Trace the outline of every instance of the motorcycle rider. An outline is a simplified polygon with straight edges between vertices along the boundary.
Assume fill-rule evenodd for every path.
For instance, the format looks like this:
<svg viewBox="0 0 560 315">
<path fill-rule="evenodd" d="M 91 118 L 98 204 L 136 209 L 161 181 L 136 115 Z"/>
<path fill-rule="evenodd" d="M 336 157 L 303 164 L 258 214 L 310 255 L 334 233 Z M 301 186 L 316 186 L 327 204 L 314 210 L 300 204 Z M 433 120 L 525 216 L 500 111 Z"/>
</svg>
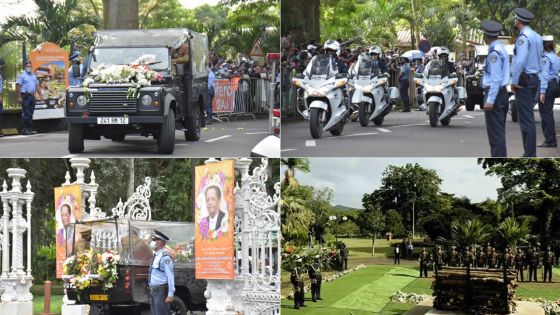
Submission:
<svg viewBox="0 0 560 315">
<path fill-rule="evenodd" d="M 439 48 L 437 54 L 439 59 L 445 62 L 446 63 L 450 74 L 456 72 L 455 66 L 453 62 L 448 61 L 449 56 L 449 52 L 450 52 L 448 48 L 444 46 L 443 46 Z"/>
<path fill-rule="evenodd" d="M 377 63 L 381 73 L 383 73 L 387 72 L 387 65 L 384 59 L 379 57 L 381 57 L 381 49 L 377 46 L 371 46 L 368 52 L 370 56 L 372 56 L 374 62 Z"/>
</svg>

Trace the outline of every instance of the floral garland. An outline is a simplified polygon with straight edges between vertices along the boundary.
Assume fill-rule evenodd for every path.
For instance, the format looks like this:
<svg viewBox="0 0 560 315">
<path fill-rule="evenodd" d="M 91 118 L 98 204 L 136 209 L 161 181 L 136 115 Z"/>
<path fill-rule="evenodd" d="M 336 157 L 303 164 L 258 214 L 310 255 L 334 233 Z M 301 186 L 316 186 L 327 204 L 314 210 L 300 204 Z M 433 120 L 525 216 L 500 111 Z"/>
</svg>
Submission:
<svg viewBox="0 0 560 315">
<path fill-rule="evenodd" d="M 86 89 L 86 97 L 89 99 L 90 94 L 88 88 L 92 83 L 104 83 L 108 84 L 129 83 L 133 85 L 128 88 L 127 98 L 132 99 L 138 99 L 142 87 L 150 86 L 152 81 L 162 81 L 164 76 L 160 73 L 152 70 L 148 64 L 154 60 L 155 57 L 149 56 L 142 56 L 129 65 L 113 65 L 103 64 L 94 69 L 91 73 L 90 76 L 85 79 L 82 84 Z"/>
<path fill-rule="evenodd" d="M 94 285 L 103 285 L 104 290 L 106 290 L 113 287 L 113 285 L 118 279 L 117 265 L 120 260 L 120 256 L 112 251 L 108 251 L 100 255 L 91 248 L 89 251 L 81 254 L 68 257 L 63 264 L 63 274 L 71 277 L 68 281 L 70 287 L 82 291 L 87 289 Z M 96 272 L 98 276 L 94 276 Z"/>
</svg>

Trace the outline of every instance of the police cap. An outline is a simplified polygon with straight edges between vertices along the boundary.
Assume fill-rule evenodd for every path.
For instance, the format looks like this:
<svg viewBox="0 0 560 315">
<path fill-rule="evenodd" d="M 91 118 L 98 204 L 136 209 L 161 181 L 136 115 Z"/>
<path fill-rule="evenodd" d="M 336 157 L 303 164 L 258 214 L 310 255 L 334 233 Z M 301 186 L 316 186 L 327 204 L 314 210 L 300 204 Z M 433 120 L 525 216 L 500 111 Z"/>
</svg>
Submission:
<svg viewBox="0 0 560 315">
<path fill-rule="evenodd" d="M 169 237 L 167 236 L 163 233 L 158 230 L 155 230 L 154 234 L 152 238 L 152 240 L 160 240 L 165 242 L 169 241 Z"/>
<path fill-rule="evenodd" d="M 534 14 L 524 8 L 516 8 L 514 11 L 516 15 L 515 16 L 517 19 L 523 22 L 529 23 L 530 21 L 534 19 Z"/>
<path fill-rule="evenodd" d="M 495 21 L 490 20 L 486 20 L 481 22 L 480 27 L 485 35 L 492 36 L 496 37 L 499 36 L 503 28 L 501 24 Z"/>
</svg>

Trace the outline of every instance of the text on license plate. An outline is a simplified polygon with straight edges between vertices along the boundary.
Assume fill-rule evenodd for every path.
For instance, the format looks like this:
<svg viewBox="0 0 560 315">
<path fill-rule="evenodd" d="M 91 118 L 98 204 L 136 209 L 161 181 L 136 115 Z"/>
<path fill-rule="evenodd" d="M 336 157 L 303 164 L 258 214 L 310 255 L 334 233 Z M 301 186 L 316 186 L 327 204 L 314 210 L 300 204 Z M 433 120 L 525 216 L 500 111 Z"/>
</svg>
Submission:
<svg viewBox="0 0 560 315">
<path fill-rule="evenodd" d="M 90 300 L 93 301 L 108 301 L 108 295 L 90 295 Z"/>
<path fill-rule="evenodd" d="M 129 121 L 128 117 L 98 117 L 97 120 L 97 124 L 127 124 L 130 122 Z"/>
</svg>

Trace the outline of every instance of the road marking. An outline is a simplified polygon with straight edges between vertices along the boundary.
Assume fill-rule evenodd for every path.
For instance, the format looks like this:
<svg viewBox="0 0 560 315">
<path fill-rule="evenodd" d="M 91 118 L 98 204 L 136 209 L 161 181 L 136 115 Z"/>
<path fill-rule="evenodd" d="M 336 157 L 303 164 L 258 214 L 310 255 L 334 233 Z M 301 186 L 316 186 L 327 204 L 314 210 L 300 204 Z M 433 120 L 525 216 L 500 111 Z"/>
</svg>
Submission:
<svg viewBox="0 0 560 315">
<path fill-rule="evenodd" d="M 295 151 L 298 149 L 290 148 L 288 149 L 282 149 L 281 152 L 284 152 Z"/>
<path fill-rule="evenodd" d="M 308 147 L 316 147 L 316 141 L 314 140 L 306 140 L 305 142 L 305 146 Z"/>
<path fill-rule="evenodd" d="M 231 135 L 226 135 L 222 136 L 215 138 L 207 140 L 204 142 L 209 143 L 214 142 L 220 140 L 231 137 Z"/>
<path fill-rule="evenodd" d="M 471 124 L 471 122 L 467 121 L 465 121 L 465 124 Z"/>
<path fill-rule="evenodd" d="M 262 132 L 247 132 L 243 134 L 250 135 L 264 134 L 268 134 L 268 132 L 264 131 Z"/>
<path fill-rule="evenodd" d="M 470 118 L 474 118 L 474 116 L 468 115 L 462 115 L 463 117 Z"/>
<path fill-rule="evenodd" d="M 0 138 L 0 140 L 3 140 L 18 139 L 30 137 L 27 135 L 17 135 L 15 136 L 7 136 Z"/>
<path fill-rule="evenodd" d="M 371 135 L 375 135 L 378 133 L 373 132 L 371 133 L 364 133 L 352 134 L 340 136 L 342 137 L 346 137 L 363 136 Z"/>
<path fill-rule="evenodd" d="M 391 131 L 387 129 L 383 128 L 375 128 L 378 130 L 385 133 L 390 133 Z"/>
</svg>

